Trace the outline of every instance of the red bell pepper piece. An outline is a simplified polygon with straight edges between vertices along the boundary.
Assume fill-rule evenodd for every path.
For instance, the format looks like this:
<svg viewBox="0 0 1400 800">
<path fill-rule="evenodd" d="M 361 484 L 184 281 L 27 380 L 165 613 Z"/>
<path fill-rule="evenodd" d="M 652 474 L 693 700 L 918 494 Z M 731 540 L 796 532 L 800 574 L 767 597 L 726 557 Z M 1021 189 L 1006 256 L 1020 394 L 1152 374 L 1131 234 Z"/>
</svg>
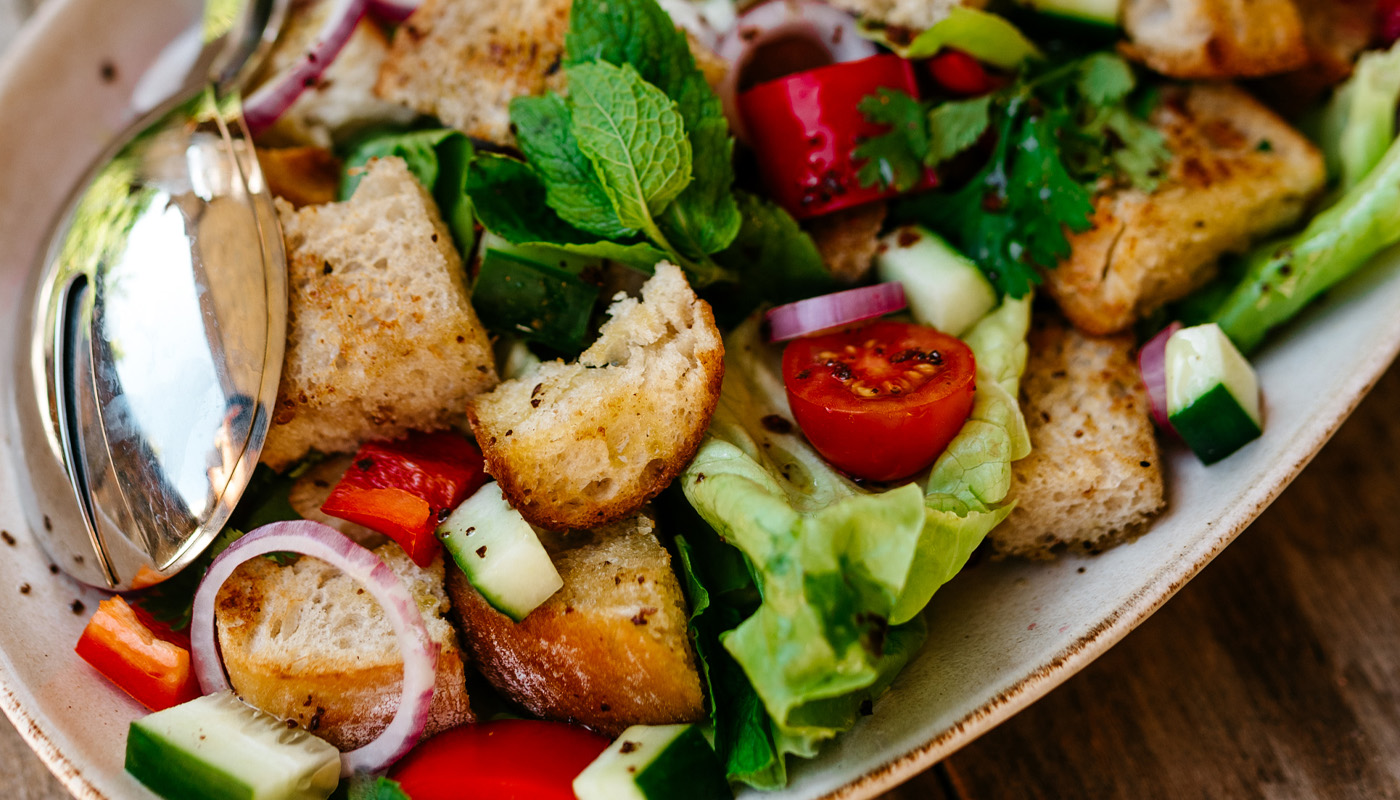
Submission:
<svg viewBox="0 0 1400 800">
<path fill-rule="evenodd" d="M 930 74 L 939 85 L 953 94 L 970 97 L 985 94 L 996 88 L 996 83 L 980 62 L 966 53 L 955 50 L 944 50 L 927 61 L 927 68 Z"/>
<path fill-rule="evenodd" d="M 368 442 L 359 449 L 351 466 L 333 489 L 322 507 L 323 513 L 360 524 L 384 534 L 398 543 L 416 564 L 425 568 L 441 549 L 434 534 L 439 520 L 485 483 L 484 460 L 479 450 L 465 437 L 448 430 L 430 434 L 415 432 L 400 440 Z"/>
<path fill-rule="evenodd" d="M 774 200 L 797 218 L 804 220 L 899 194 L 893 187 L 861 186 L 852 152 L 863 140 L 885 133 L 887 127 L 870 122 L 856 109 L 861 100 L 884 87 L 918 96 L 917 78 L 910 62 L 895 55 L 886 54 L 799 72 L 755 86 L 739 96 L 738 101 L 766 187 Z M 931 188 L 937 181 L 930 170 L 919 188 Z"/>
<path fill-rule="evenodd" d="M 120 595 L 101 602 L 75 647 L 76 653 L 120 688 L 153 711 L 159 711 L 197 698 L 202 694 L 193 672 L 188 637 L 170 631 L 165 625 L 144 620 Z"/>
<path fill-rule="evenodd" d="M 609 740 L 584 729 L 563 723 L 532 720 L 502 720 L 458 727 L 435 736 L 418 745 L 390 770 L 389 778 L 398 782 L 404 793 L 414 800 L 457 800 L 461 798 L 492 798 L 496 800 L 574 800 L 572 781 L 609 746 Z"/>
</svg>

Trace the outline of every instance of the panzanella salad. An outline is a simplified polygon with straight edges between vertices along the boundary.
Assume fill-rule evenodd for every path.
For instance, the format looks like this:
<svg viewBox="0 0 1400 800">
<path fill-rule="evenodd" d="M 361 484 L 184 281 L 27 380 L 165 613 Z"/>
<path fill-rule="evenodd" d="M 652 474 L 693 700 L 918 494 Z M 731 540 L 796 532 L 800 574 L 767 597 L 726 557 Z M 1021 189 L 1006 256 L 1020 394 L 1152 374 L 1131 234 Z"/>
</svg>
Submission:
<svg viewBox="0 0 1400 800">
<path fill-rule="evenodd" d="M 923 644 L 925 606 L 977 553 L 1026 559 L 1102 550 L 1146 532 L 1166 501 L 1159 432 L 1185 443 L 1206 465 L 1231 458 L 1267 431 L 1261 385 L 1247 358 L 1310 302 L 1400 239 L 1399 55 L 1395 3 L 1288 1 L 1265 21 L 1137 0 L 1032 0 L 984 3 L 780 0 L 736 7 L 727 0 L 324 0 L 297 3 L 244 108 L 285 239 L 290 290 L 287 353 L 261 466 L 222 536 L 175 579 L 100 603 L 76 652 L 152 713 L 131 724 L 126 769 L 167 798 L 726 797 L 739 788 L 783 788 L 794 758 L 807 758 L 879 707 Z"/>
</svg>

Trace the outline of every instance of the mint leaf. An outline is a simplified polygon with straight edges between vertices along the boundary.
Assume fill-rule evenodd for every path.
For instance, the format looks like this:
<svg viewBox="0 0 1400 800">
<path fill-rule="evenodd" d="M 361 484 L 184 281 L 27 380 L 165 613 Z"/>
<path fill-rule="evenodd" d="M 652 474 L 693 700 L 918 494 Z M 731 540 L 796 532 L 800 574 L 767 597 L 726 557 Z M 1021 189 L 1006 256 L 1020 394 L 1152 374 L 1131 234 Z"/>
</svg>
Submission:
<svg viewBox="0 0 1400 800">
<path fill-rule="evenodd" d="M 581 151 L 588 157 L 622 225 L 646 232 L 651 239 L 664 241 L 654 220 L 691 180 L 692 150 L 675 103 L 657 88 L 645 82 L 633 67 L 600 62 L 573 66 L 567 72 L 573 116 L 571 129 Z"/>
<path fill-rule="evenodd" d="M 736 192 L 738 207 L 742 216 L 742 225 L 733 243 L 714 257 L 716 261 L 739 276 L 741 282 L 727 295 L 711 295 L 710 299 L 726 322 L 736 323 L 762 301 L 783 303 L 827 293 L 838 287 L 811 238 L 785 210 L 768 200 L 746 192 Z"/>
<path fill-rule="evenodd" d="M 622 224 L 590 161 L 581 150 L 572 130 L 572 113 L 565 100 L 557 94 L 516 98 L 510 103 L 511 117 L 522 152 L 544 180 L 546 190 L 545 201 L 565 220 L 577 227 L 604 238 L 626 238 L 636 235 L 637 229 Z"/>
<path fill-rule="evenodd" d="M 890 126 L 890 130 L 863 143 L 855 148 L 851 155 L 858 160 L 865 160 L 857 175 L 862 186 L 893 186 L 900 191 L 908 191 L 918 183 L 924 172 L 924 155 L 929 149 L 926 106 L 907 93 L 889 88 L 879 88 L 875 94 L 862 99 L 856 109 L 872 123 Z"/>
<path fill-rule="evenodd" d="M 566 55 L 563 64 L 565 68 L 597 62 L 632 66 L 644 80 L 656 86 L 674 99 L 679 99 L 681 84 L 688 80 L 688 72 L 697 71 L 685 35 L 655 0 L 576 0 L 570 10 L 570 26 L 565 38 Z"/>
<path fill-rule="evenodd" d="M 990 127 L 992 96 L 986 96 L 969 100 L 944 102 L 928 113 L 928 148 L 923 162 L 928 166 L 934 168 L 958 155 L 977 143 Z"/>
<path fill-rule="evenodd" d="M 516 159 L 496 154 L 481 154 L 468 177 L 467 188 L 484 228 L 515 244 L 537 244 L 560 248 L 579 254 L 609 259 L 649 273 L 656 263 L 667 258 L 666 253 L 647 243 L 599 241 L 597 237 L 573 227 L 553 212 L 545 200 L 547 190 L 539 175 L 527 164 Z"/>
</svg>

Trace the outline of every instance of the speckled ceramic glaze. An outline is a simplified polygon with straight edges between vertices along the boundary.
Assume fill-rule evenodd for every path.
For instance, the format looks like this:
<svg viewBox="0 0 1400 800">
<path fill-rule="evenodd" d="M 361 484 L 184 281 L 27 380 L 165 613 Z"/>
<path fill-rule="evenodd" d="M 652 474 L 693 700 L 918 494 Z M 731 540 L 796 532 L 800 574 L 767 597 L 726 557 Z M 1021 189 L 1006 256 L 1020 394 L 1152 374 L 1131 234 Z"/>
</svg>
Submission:
<svg viewBox="0 0 1400 800">
<path fill-rule="evenodd" d="M 1170 509 L 1145 537 L 1092 559 L 1067 558 L 1051 564 L 979 564 L 940 592 L 927 612 L 931 635 L 925 649 L 856 729 L 827 748 L 819 759 L 795 766 L 791 787 L 773 798 L 869 798 L 931 765 L 1049 691 L 1137 626 L 1240 533 L 1310 460 L 1395 355 L 1400 340 L 1400 278 L 1393 269 L 1400 258 L 1392 253 L 1344 288 L 1260 356 L 1257 363 L 1267 399 L 1265 438 L 1209 470 L 1180 450 L 1169 448 Z M 93 156 L 128 118 L 127 99 L 137 78 L 161 46 L 195 17 L 196 0 L 50 0 L 9 52 L 0 73 L 0 321 L 0 375 L 9 375 L 18 293 L 64 195 Z M 9 440 L 0 437 L 0 528 L 10 532 L 14 545 L 0 544 L 0 707 L 59 778 L 78 798 L 146 798 L 152 796 L 121 770 L 126 727 L 143 710 L 91 671 L 71 650 L 100 594 L 55 573 L 19 514 Z M 6 393 L 0 411 L 12 414 Z"/>
</svg>

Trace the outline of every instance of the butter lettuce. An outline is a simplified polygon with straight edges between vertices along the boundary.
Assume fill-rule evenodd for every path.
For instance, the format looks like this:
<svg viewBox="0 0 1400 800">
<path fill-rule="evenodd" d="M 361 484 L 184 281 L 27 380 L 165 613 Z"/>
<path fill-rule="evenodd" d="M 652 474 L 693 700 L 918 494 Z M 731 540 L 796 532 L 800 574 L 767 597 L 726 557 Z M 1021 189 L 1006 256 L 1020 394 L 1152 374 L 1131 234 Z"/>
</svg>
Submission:
<svg viewBox="0 0 1400 800">
<path fill-rule="evenodd" d="M 977 392 L 971 417 L 925 479 L 880 492 L 858 485 L 831 468 L 787 421 L 792 419 L 782 382 L 779 350 L 762 342 L 757 318 L 734 329 L 726 341 L 726 379 L 717 412 L 695 459 L 680 478 L 685 497 L 720 539 L 737 548 L 745 557 L 762 601 L 738 623 L 715 637 L 744 673 L 770 719 L 778 764 L 759 771 L 769 782 L 782 772 L 781 754 L 814 755 L 820 743 L 853 725 L 863 704 L 884 689 L 922 641 L 920 613 L 936 590 L 960 570 L 983 537 L 1010 512 L 1011 462 L 1029 453 L 1029 439 L 1015 398 L 1025 363 L 1031 299 L 1007 300 L 965 336 L 978 361 Z M 731 777 L 761 784 L 731 770 Z"/>
</svg>

